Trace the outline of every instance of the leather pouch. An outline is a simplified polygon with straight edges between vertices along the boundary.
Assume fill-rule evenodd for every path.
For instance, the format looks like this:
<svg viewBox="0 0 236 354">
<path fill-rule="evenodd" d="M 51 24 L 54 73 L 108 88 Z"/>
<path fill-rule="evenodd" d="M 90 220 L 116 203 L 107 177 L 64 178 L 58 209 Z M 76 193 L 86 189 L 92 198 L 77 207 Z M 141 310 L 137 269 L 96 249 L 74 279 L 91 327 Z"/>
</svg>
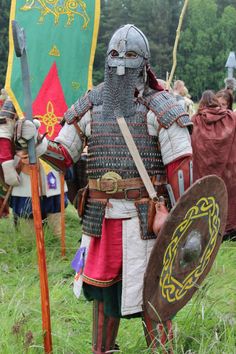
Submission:
<svg viewBox="0 0 236 354">
<path fill-rule="evenodd" d="M 154 233 L 151 226 L 150 231 L 148 229 L 148 219 L 149 203 L 149 199 L 147 198 L 144 199 L 142 199 L 135 202 L 136 210 L 137 210 L 140 228 L 140 235 L 141 239 L 145 240 L 156 239 L 156 235 Z"/>
</svg>

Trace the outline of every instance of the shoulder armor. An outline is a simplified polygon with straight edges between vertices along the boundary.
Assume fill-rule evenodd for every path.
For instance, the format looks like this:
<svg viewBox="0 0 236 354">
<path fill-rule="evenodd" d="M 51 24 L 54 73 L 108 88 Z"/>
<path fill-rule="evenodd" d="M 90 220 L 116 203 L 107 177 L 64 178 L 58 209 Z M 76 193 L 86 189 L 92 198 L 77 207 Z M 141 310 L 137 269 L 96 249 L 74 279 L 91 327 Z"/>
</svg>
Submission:
<svg viewBox="0 0 236 354">
<path fill-rule="evenodd" d="M 76 101 L 65 113 L 64 116 L 65 120 L 68 124 L 72 124 L 76 121 L 80 121 L 84 114 L 94 106 L 102 104 L 102 100 L 103 84 L 101 84 L 89 91 L 83 96 Z"/>
<path fill-rule="evenodd" d="M 0 124 L 4 124 L 6 123 L 6 119 L 12 119 L 12 120 L 16 118 L 17 116 L 15 108 L 11 100 L 7 99 L 4 103 L 0 112 Z"/>
<path fill-rule="evenodd" d="M 190 119 L 188 113 L 184 110 L 183 106 L 179 103 L 173 95 L 166 91 L 162 91 L 156 93 L 146 100 L 147 107 L 152 111 L 153 111 L 156 116 L 157 120 L 161 127 L 167 129 L 175 122 L 182 127 L 188 127 L 191 133 L 193 124 Z"/>
<path fill-rule="evenodd" d="M 103 95 L 104 83 L 102 83 L 100 84 L 90 91 L 89 92 L 88 94 L 93 106 L 98 106 L 103 104 Z"/>
</svg>

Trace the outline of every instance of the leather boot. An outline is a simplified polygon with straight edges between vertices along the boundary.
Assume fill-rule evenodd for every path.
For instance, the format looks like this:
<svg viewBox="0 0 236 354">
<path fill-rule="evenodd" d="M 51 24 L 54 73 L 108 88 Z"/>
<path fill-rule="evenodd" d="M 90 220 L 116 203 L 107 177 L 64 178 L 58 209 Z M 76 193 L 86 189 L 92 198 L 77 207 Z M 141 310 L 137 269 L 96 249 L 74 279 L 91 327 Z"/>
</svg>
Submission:
<svg viewBox="0 0 236 354">
<path fill-rule="evenodd" d="M 94 299 L 93 306 L 93 340 L 92 353 L 95 354 L 112 353 L 112 350 L 115 350 L 116 346 L 115 341 L 117 336 L 120 320 L 121 318 L 109 317 L 104 314 L 104 306 L 103 302 L 100 302 Z"/>
<path fill-rule="evenodd" d="M 142 316 L 144 333 L 147 345 L 152 351 L 154 353 L 156 352 L 157 348 L 161 347 L 164 354 L 173 354 L 173 344 L 172 346 L 173 339 L 173 335 L 172 324 L 171 320 L 166 321 L 165 324 L 161 323 L 158 323 L 152 320 L 146 312 L 145 313 L 144 311 Z"/>
</svg>

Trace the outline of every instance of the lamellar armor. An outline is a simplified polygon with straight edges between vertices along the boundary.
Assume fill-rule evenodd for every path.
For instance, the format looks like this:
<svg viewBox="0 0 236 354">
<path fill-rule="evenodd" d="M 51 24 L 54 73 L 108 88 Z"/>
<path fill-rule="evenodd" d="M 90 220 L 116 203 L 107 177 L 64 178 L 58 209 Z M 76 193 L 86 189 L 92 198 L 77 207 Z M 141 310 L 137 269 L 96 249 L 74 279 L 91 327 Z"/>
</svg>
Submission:
<svg viewBox="0 0 236 354">
<path fill-rule="evenodd" d="M 70 125 L 81 126 L 80 122 L 89 110 L 91 114 L 90 123 L 91 132 L 87 137 L 88 150 L 87 165 L 87 171 L 89 182 L 89 198 L 86 205 L 83 220 L 83 233 L 91 236 L 100 237 L 103 219 L 108 199 L 117 199 L 132 200 L 135 204 L 140 221 L 141 236 L 145 239 L 155 238 L 155 234 L 148 232 L 147 228 L 148 194 L 145 188 L 119 128 L 116 118 L 120 116 L 124 117 L 136 144 L 147 171 L 157 190 L 157 194 L 164 196 L 169 207 L 168 193 L 164 187 L 166 176 L 158 138 L 158 134 L 149 134 L 147 116 L 149 111 L 154 112 L 158 127 L 168 129 L 175 121 L 179 126 L 184 127 L 192 125 L 187 114 L 171 94 L 163 90 L 158 91 L 150 88 L 147 75 L 148 60 L 150 56 L 148 42 L 143 33 L 133 25 L 126 25 L 117 30 L 111 39 L 108 48 L 105 66 L 105 78 L 104 83 L 94 88 L 76 102 L 65 114 L 66 123 Z"/>
</svg>

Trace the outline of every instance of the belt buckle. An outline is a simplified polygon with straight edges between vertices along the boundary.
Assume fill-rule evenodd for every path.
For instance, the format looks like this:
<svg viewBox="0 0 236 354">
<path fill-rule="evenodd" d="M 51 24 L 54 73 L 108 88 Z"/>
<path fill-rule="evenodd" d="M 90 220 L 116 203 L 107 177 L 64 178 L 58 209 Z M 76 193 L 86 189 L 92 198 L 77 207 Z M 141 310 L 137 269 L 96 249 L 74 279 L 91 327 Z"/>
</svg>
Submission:
<svg viewBox="0 0 236 354">
<path fill-rule="evenodd" d="M 118 180 L 122 180 L 122 177 L 117 173 L 113 171 L 111 171 L 106 173 L 99 179 L 97 179 L 97 184 L 98 190 L 99 190 L 108 194 L 113 194 L 119 191 L 118 184 Z M 112 189 L 108 191 L 102 188 L 102 182 L 103 180 L 107 180 L 112 182 Z"/>
<path fill-rule="evenodd" d="M 141 199 L 141 187 L 137 188 L 136 187 L 132 188 L 128 188 L 124 190 L 124 192 L 125 200 L 130 201 L 138 200 Z M 128 195 L 129 191 L 138 191 L 139 193 L 138 197 L 136 198 L 129 198 Z"/>
</svg>

